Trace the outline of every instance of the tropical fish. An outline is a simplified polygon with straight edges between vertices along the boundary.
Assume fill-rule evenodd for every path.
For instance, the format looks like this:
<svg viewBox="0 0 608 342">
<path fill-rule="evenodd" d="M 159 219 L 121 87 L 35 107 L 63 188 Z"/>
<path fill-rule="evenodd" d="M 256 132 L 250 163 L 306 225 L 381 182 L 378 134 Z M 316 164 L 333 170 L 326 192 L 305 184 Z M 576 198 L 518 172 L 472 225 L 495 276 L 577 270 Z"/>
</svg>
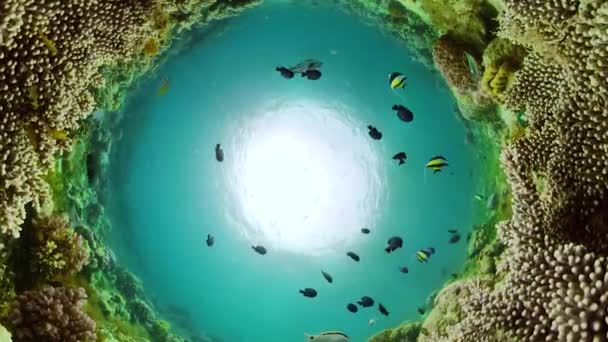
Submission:
<svg viewBox="0 0 608 342">
<path fill-rule="evenodd" d="M 479 201 L 483 201 L 484 200 L 484 196 L 480 194 L 476 194 L 475 193 L 474 198 Z"/>
<path fill-rule="evenodd" d="M 333 283 L 333 277 L 328 273 L 324 271 L 322 271 L 322 274 L 325 279 L 330 283 Z"/>
<path fill-rule="evenodd" d="M 498 197 L 496 193 L 493 193 L 488 200 L 486 205 L 489 210 L 495 210 L 498 206 Z"/>
<path fill-rule="evenodd" d="M 265 255 L 267 252 L 266 248 L 260 245 L 256 245 L 258 246 L 252 246 L 252 249 L 256 252 L 261 255 Z"/>
<path fill-rule="evenodd" d="M 336 331 L 329 331 L 327 332 L 321 333 L 317 335 L 313 335 L 305 334 L 305 341 L 324 342 L 349 342 L 349 337 L 342 332 Z"/>
<path fill-rule="evenodd" d="M 316 80 L 320 79 L 322 75 L 321 71 L 314 69 L 310 69 L 305 71 L 301 74 L 301 77 L 305 77 L 309 79 L 307 80 Z"/>
<path fill-rule="evenodd" d="M 375 140 L 381 140 L 382 136 L 382 134 L 378 129 L 373 126 L 370 125 L 366 127 L 368 128 L 370 137 Z"/>
<path fill-rule="evenodd" d="M 419 308 L 417 310 L 420 315 L 424 315 L 425 311 L 426 312 L 425 308 L 421 307 L 417 307 Z"/>
<path fill-rule="evenodd" d="M 224 153 L 222 149 L 221 148 L 221 144 L 216 144 L 215 151 L 216 160 L 219 162 L 223 162 L 224 158 Z"/>
<path fill-rule="evenodd" d="M 376 323 L 376 319 L 375 318 L 371 318 L 370 320 L 369 318 L 368 325 L 370 326 L 374 325 Z"/>
<path fill-rule="evenodd" d="M 405 274 L 409 273 L 409 271 L 408 267 L 404 266 L 400 266 L 402 267 L 399 267 L 400 272 Z"/>
<path fill-rule="evenodd" d="M 476 59 L 470 54 L 468 52 L 464 52 L 464 62 L 468 69 L 471 75 L 473 80 L 476 83 L 480 81 L 481 75 Z"/>
<path fill-rule="evenodd" d="M 388 246 L 384 250 L 388 253 L 390 253 L 403 246 L 403 242 L 402 238 L 397 236 L 392 236 L 387 242 Z"/>
<path fill-rule="evenodd" d="M 283 67 L 277 67 L 275 70 L 279 72 L 281 75 L 283 77 L 287 79 L 292 79 L 294 76 L 294 72 L 291 70 L 287 68 Z"/>
<path fill-rule="evenodd" d="M 305 288 L 304 290 L 300 289 L 299 292 L 304 295 L 303 296 L 311 298 L 313 298 L 317 296 L 317 292 L 315 289 L 311 288 Z"/>
<path fill-rule="evenodd" d="M 165 94 L 169 89 L 170 85 L 168 78 L 163 78 L 163 81 L 160 87 L 157 92 L 157 96 L 161 96 Z"/>
<path fill-rule="evenodd" d="M 362 228 L 361 231 L 363 234 L 368 234 L 370 233 L 370 229 L 366 228 Z"/>
<path fill-rule="evenodd" d="M 59 52 L 58 51 L 54 42 L 47 37 L 43 32 L 39 32 L 38 35 L 43 44 L 44 44 L 53 56 L 57 54 Z"/>
<path fill-rule="evenodd" d="M 295 73 L 301 73 L 307 70 L 316 70 L 320 69 L 323 63 L 317 60 L 313 59 L 308 59 L 301 62 L 294 66 L 287 68 L 291 71 Z"/>
<path fill-rule="evenodd" d="M 394 73 L 389 74 L 388 78 L 389 80 L 389 86 L 393 89 L 403 88 L 407 85 L 406 84 L 407 77 L 401 73 L 397 72 L 392 72 Z"/>
<path fill-rule="evenodd" d="M 386 316 L 389 316 L 389 313 L 387 309 L 380 303 L 379 304 L 379 309 L 380 313 Z"/>
<path fill-rule="evenodd" d="M 398 165 L 400 165 L 404 164 L 406 159 L 407 159 L 407 156 L 405 152 L 400 152 L 396 154 L 392 157 L 393 160 L 397 160 L 399 161 Z"/>
<path fill-rule="evenodd" d="M 446 166 L 448 166 L 447 160 L 444 157 L 440 156 L 436 156 L 432 158 L 431 158 L 427 164 L 426 163 L 426 167 L 431 169 L 435 172 L 433 173 L 441 172 L 442 169 Z"/>
<path fill-rule="evenodd" d="M 406 107 L 402 105 L 395 105 L 391 108 L 396 111 L 399 119 L 404 122 L 410 122 L 412 121 L 414 116 L 413 115 L 412 111 L 410 110 Z"/>
<path fill-rule="evenodd" d="M 423 251 L 429 255 L 429 256 L 435 253 L 435 249 L 432 247 L 428 247 L 424 249 L 421 250 Z"/>
<path fill-rule="evenodd" d="M 354 261 L 358 262 L 360 261 L 360 257 L 356 254 L 353 252 L 349 252 L 351 251 L 347 252 L 347 256 L 348 256 L 354 260 Z"/>
<path fill-rule="evenodd" d="M 416 255 L 417 260 L 422 263 L 427 263 L 430 255 L 421 250 L 417 252 Z"/>
<path fill-rule="evenodd" d="M 67 141 L 69 138 L 68 134 L 65 130 L 61 130 L 49 128 L 47 132 L 48 132 L 50 136 L 56 140 L 61 141 Z"/>
<path fill-rule="evenodd" d="M 353 312 L 351 313 L 356 313 L 358 310 L 357 306 L 351 303 L 350 302 L 347 306 L 348 311 Z"/>
<path fill-rule="evenodd" d="M 458 231 L 454 229 L 450 229 L 449 231 L 448 229 L 448 232 L 454 234 L 458 232 Z"/>
<path fill-rule="evenodd" d="M 370 307 L 374 305 L 374 301 L 371 297 L 367 296 L 363 296 L 360 301 L 356 302 L 363 307 Z"/>
<path fill-rule="evenodd" d="M 208 247 L 210 247 L 214 245 L 214 237 L 210 234 L 207 235 L 206 243 Z"/>
<path fill-rule="evenodd" d="M 454 244 L 461 240 L 461 235 L 459 234 L 455 234 L 451 236 L 448 242 L 451 244 Z"/>
</svg>

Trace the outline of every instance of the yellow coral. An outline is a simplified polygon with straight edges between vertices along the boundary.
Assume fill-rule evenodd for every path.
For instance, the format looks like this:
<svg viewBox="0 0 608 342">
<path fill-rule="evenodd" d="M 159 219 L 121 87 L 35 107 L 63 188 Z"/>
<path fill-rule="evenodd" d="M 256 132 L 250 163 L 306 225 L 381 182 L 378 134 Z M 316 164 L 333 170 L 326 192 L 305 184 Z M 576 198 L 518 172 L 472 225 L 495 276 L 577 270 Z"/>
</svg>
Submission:
<svg viewBox="0 0 608 342">
<path fill-rule="evenodd" d="M 509 63 L 505 62 L 500 65 L 500 67 L 493 65 L 488 66 L 484 71 L 482 79 L 482 88 L 486 93 L 499 101 L 503 101 L 504 94 L 513 77 L 513 69 Z"/>
</svg>

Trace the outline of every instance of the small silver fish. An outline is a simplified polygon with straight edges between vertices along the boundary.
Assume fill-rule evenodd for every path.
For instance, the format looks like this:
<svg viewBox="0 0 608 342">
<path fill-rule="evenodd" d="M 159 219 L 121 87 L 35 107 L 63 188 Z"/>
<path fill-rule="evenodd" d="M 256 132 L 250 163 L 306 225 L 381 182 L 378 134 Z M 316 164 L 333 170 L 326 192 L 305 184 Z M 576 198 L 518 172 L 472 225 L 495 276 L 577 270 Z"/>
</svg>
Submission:
<svg viewBox="0 0 608 342">
<path fill-rule="evenodd" d="M 480 79 L 480 73 L 478 65 L 476 60 L 472 55 L 467 52 L 464 52 L 465 65 L 466 65 L 475 83 L 477 83 Z"/>
</svg>

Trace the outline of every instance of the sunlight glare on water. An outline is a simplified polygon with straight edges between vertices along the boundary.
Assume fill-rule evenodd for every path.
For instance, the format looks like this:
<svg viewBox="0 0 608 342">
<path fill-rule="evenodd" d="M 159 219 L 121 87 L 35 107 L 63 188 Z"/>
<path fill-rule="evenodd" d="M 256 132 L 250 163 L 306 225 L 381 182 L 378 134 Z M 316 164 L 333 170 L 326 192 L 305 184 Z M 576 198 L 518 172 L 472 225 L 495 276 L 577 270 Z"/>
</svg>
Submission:
<svg viewBox="0 0 608 342">
<path fill-rule="evenodd" d="M 296 103 L 280 102 L 265 107 L 262 112 L 244 125 L 238 141 L 233 142 L 230 154 L 235 156 L 230 166 L 231 190 L 240 206 L 235 219 L 252 244 L 265 240 L 272 249 L 283 249 L 302 254 L 317 254 L 334 250 L 337 245 L 342 245 L 354 237 L 353 227 L 373 224 L 375 210 L 381 193 L 380 165 L 366 132 L 359 129 L 365 125 L 352 123 L 345 107 L 325 105 L 311 101 Z"/>
</svg>

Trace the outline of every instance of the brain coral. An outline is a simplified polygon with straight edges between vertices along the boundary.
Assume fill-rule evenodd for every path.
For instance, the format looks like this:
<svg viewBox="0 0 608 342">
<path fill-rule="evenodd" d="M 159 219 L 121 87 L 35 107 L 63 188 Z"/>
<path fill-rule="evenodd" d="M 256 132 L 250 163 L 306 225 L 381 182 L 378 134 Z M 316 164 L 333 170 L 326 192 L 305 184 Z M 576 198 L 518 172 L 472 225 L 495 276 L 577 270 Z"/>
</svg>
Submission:
<svg viewBox="0 0 608 342">
<path fill-rule="evenodd" d="M 608 85 L 606 63 L 608 52 L 608 2 L 597 0 L 583 1 L 524 1 L 508 0 L 502 19 L 501 35 L 530 48 L 533 52 L 525 59 L 523 69 L 516 73 L 514 82 L 505 95 L 507 104 L 513 108 L 525 108 L 530 126 L 526 135 L 504 149 L 502 159 L 513 194 L 513 217 L 498 226 L 500 238 L 507 246 L 506 255 L 498 268 L 506 277 L 499 286 L 486 286 L 471 288 L 471 295 L 461 300 L 465 319 L 454 327 L 452 337 L 465 341 L 483 340 L 500 332 L 525 341 L 608 341 L 608 201 L 605 194 L 608 189 Z"/>
</svg>

